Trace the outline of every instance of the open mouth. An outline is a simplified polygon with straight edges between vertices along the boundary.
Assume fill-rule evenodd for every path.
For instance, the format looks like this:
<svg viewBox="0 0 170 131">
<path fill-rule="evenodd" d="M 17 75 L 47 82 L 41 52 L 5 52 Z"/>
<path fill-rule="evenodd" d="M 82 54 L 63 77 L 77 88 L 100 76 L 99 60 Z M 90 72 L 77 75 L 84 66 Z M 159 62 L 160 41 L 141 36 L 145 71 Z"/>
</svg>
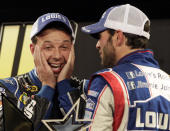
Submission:
<svg viewBox="0 0 170 131">
<path fill-rule="evenodd" d="M 49 64 L 51 68 L 54 73 L 59 73 L 62 69 L 62 65 L 60 64 L 49 63 Z"/>
</svg>

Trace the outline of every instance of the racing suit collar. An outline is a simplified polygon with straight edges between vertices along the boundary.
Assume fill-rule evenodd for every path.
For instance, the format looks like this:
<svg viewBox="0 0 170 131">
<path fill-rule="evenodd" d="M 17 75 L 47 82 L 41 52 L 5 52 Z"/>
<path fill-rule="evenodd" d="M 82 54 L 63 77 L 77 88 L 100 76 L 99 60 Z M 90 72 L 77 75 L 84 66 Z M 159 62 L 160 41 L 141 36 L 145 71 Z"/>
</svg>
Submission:
<svg viewBox="0 0 170 131">
<path fill-rule="evenodd" d="M 130 63 L 139 64 L 145 66 L 149 66 L 157 68 L 159 68 L 159 66 L 158 62 L 154 59 L 153 55 L 153 51 L 150 49 L 146 49 L 142 50 L 138 50 L 128 54 L 122 58 L 121 58 L 117 64 L 118 65 L 126 63 Z"/>
<path fill-rule="evenodd" d="M 30 76 L 32 79 L 32 81 L 36 86 L 41 87 L 42 85 L 41 81 L 39 79 L 37 74 L 36 69 L 34 69 L 29 72 Z"/>
</svg>

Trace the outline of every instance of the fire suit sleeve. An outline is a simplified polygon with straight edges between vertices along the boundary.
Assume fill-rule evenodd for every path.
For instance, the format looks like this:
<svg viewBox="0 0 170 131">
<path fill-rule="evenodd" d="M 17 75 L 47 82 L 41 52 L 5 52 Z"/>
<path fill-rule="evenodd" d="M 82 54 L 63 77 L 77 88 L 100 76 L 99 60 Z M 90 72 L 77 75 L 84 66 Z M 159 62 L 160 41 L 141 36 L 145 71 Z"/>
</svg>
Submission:
<svg viewBox="0 0 170 131">
<path fill-rule="evenodd" d="M 77 100 L 80 96 L 80 90 L 77 88 L 72 87 L 70 83 L 70 80 L 66 79 L 58 83 L 57 90 L 59 94 L 58 99 L 60 103 L 59 106 L 63 113 L 65 114 L 70 110 L 72 106 Z M 70 95 L 73 94 L 75 95 Z"/>
<path fill-rule="evenodd" d="M 58 99 L 60 103 L 60 108 L 64 115 L 65 114 L 66 114 L 76 102 L 80 97 L 80 96 L 82 97 L 81 102 L 79 109 L 83 109 L 79 112 L 79 118 L 83 118 L 84 114 L 85 104 L 86 95 L 85 95 L 87 91 L 87 87 L 89 80 L 85 80 L 85 79 L 80 81 L 80 80 L 76 79 L 78 78 L 74 79 L 73 78 L 71 79 L 66 79 L 58 83 L 57 90 L 59 94 Z"/>
<path fill-rule="evenodd" d="M 90 127 L 92 131 L 94 130 L 97 131 L 111 131 L 112 129 L 113 122 L 114 106 L 114 101 L 113 94 L 111 90 L 110 85 L 105 81 L 103 77 L 99 76 L 98 76 L 94 78 L 89 85 L 87 96 L 86 106 L 85 113 L 85 118 L 90 119 L 92 119 L 92 122 Z"/>
</svg>

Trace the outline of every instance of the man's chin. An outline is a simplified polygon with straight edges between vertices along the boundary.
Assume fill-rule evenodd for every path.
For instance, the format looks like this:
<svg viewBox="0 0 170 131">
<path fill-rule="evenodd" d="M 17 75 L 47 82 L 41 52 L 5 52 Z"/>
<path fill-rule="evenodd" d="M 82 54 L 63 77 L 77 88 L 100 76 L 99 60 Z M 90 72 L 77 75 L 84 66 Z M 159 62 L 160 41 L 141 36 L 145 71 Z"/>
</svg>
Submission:
<svg viewBox="0 0 170 131">
<path fill-rule="evenodd" d="M 59 75 L 58 73 L 54 73 L 54 75 L 56 78 L 57 79 Z"/>
</svg>

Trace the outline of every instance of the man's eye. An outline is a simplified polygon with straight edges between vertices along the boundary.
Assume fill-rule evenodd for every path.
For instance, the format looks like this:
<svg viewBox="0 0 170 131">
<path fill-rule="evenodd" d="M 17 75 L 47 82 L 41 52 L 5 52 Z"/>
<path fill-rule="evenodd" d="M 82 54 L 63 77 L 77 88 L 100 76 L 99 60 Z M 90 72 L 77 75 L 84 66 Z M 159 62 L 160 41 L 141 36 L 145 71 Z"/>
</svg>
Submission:
<svg viewBox="0 0 170 131">
<path fill-rule="evenodd" d="M 68 46 L 61 46 L 62 49 L 68 49 Z"/>
<path fill-rule="evenodd" d="M 50 46 L 45 47 L 46 50 L 49 50 L 53 48 Z"/>
</svg>

